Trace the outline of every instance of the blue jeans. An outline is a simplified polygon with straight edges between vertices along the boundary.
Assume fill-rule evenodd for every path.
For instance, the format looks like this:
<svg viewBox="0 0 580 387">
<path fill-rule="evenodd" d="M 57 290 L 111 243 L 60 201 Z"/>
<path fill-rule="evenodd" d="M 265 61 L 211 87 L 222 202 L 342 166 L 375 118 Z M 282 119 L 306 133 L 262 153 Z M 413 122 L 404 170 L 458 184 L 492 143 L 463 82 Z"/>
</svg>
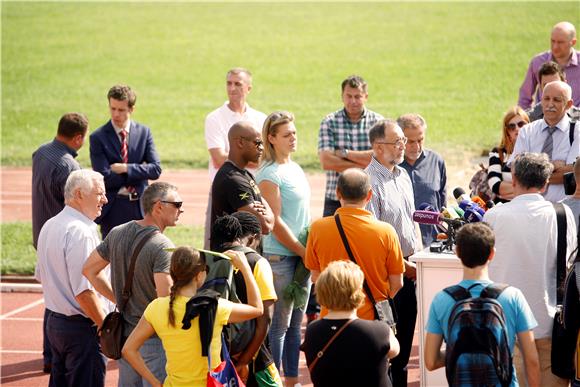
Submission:
<svg viewBox="0 0 580 387">
<path fill-rule="evenodd" d="M 165 370 L 166 362 L 166 356 L 161 341 L 158 337 L 153 337 L 146 340 L 139 351 L 144 360 L 146 365 L 156 378 L 163 383 L 167 375 Z M 132 368 L 127 361 L 122 358 L 118 360 L 119 372 L 118 387 L 150 387 L 151 385 Z"/>
<path fill-rule="evenodd" d="M 274 307 L 274 311 L 271 325 L 269 335 L 270 346 L 276 367 L 280 370 L 283 368 L 285 377 L 298 377 L 299 349 L 301 338 L 301 325 L 305 311 L 304 309 L 294 308 L 293 302 L 289 302 L 284 299 L 284 290 L 292 281 L 297 263 L 301 258 L 298 256 L 281 256 L 269 254 L 264 254 L 264 256 L 270 263 L 273 273 L 274 286 L 278 299 Z M 311 284 L 310 277 L 304 285 L 309 289 Z"/>
</svg>

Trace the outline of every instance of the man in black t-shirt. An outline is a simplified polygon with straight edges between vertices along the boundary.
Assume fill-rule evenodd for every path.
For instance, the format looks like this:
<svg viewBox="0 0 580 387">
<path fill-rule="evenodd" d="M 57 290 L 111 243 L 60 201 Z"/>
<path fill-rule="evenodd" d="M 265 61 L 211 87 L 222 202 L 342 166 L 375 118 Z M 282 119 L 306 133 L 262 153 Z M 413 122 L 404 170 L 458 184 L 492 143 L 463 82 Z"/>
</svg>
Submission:
<svg viewBox="0 0 580 387">
<path fill-rule="evenodd" d="M 213 224 L 217 217 L 233 213 L 237 211 L 247 211 L 257 216 L 260 221 L 263 235 L 272 231 L 274 221 L 273 213 L 265 199 L 261 197 L 260 192 L 252 174 L 245 169 L 246 165 L 250 162 L 258 163 L 263 150 L 263 143 L 260 132 L 249 122 L 242 121 L 233 125 L 228 132 L 229 149 L 228 158 L 218 171 L 212 184 L 212 200 L 211 223 Z M 211 249 L 215 247 L 212 240 Z"/>
</svg>

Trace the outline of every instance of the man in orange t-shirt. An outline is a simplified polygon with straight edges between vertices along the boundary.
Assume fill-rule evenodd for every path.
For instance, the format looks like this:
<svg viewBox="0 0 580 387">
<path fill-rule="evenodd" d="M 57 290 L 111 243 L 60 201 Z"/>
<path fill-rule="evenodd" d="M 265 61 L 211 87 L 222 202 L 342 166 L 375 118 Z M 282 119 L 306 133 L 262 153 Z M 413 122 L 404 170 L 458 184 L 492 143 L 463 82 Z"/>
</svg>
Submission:
<svg viewBox="0 0 580 387">
<path fill-rule="evenodd" d="M 394 296 L 402 286 L 404 269 L 403 256 L 398 237 L 395 230 L 390 224 L 376 220 L 371 213 L 364 208 L 370 200 L 372 193 L 369 176 L 361 169 L 352 168 L 344 171 L 340 174 L 337 185 L 337 194 L 341 206 L 336 212 L 340 219 L 357 264 L 361 267 L 374 298 L 377 302 Z M 330 262 L 338 260 L 350 260 L 343 243 L 333 216 L 328 216 L 314 222 L 311 226 L 306 248 L 305 263 L 306 267 L 312 271 L 313 282 Z M 374 312 L 368 296 L 357 312 L 359 318 L 374 320 Z M 322 317 L 328 312 L 323 308 Z"/>
</svg>

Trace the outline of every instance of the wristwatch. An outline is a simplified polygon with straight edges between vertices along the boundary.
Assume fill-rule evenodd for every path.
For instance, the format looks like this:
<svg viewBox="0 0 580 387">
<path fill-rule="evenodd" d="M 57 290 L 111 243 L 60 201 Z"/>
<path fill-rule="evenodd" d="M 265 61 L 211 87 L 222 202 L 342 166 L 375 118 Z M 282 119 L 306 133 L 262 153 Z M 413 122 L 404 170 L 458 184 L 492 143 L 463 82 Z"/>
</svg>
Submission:
<svg viewBox="0 0 580 387">
<path fill-rule="evenodd" d="M 340 157 L 344 159 L 347 159 L 348 157 L 349 150 L 347 149 L 341 149 L 340 152 Z"/>
</svg>

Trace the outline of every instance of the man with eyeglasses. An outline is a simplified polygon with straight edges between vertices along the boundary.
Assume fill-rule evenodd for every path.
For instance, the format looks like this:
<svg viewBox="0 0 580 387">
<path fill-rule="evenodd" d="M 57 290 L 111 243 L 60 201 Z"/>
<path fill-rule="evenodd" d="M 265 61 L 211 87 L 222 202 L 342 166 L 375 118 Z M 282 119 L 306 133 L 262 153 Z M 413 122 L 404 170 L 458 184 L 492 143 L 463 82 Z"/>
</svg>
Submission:
<svg viewBox="0 0 580 387">
<path fill-rule="evenodd" d="M 555 81 L 547 84 L 544 89 L 541 102 L 544 115 L 542 119 L 529 123 L 520 129 L 513 152 L 508 161 L 509 167 L 517 155 L 524 152 L 546 153 L 554 167 L 548 186 L 543 197 L 550 202 L 558 202 L 565 198 L 563 183 L 563 174 L 573 170 L 573 164 L 580 153 L 580 126 L 569 117 L 567 112 L 573 104 L 571 87 L 567 83 L 560 81 Z"/>
<path fill-rule="evenodd" d="M 263 152 L 263 143 L 260 131 L 250 122 L 242 121 L 234 124 L 230 129 L 228 133 L 229 150 L 228 157 L 218 171 L 214 179 L 211 190 L 212 201 L 211 224 L 213 224 L 218 217 L 240 211 L 249 212 L 257 216 L 260 221 L 263 234 L 269 234 L 273 228 L 274 216 L 272 211 L 266 200 L 261 195 L 253 175 L 246 168 L 249 163 L 258 163 Z M 210 245 L 212 249 L 216 247 L 210 237 Z"/>
<path fill-rule="evenodd" d="M 447 180 L 445 163 L 442 157 L 434 151 L 424 148 L 427 126 L 425 119 L 421 115 L 412 113 L 400 116 L 397 120 L 398 125 L 402 128 L 404 135 L 407 139 L 404 155 L 404 159 L 400 166 L 406 170 L 412 182 L 414 193 L 414 204 L 417 209 L 421 203 L 428 203 L 438 211 L 444 206 L 446 206 L 446 184 Z M 423 246 L 429 246 L 436 237 L 437 233 L 436 228 L 431 225 L 419 225 L 421 232 Z"/>
<path fill-rule="evenodd" d="M 119 303 L 122 299 L 122 293 L 124 288 L 133 251 L 142 239 L 155 233 L 143 246 L 137 257 L 133 278 L 132 293 L 122 313 L 125 324 L 123 334 L 125 339 L 136 326 L 148 304 L 156 298 L 169 296 L 172 282 L 169 272 L 171 252 L 167 251 L 175 246 L 163 233 L 166 228 L 175 226 L 182 211 L 182 200 L 175 186 L 164 182 L 155 182 L 146 188 L 141 197 L 141 204 L 145 214 L 142 220 L 134 220 L 114 228 L 91 254 L 84 266 L 83 273 L 88 279 L 97 291 L 113 302 Z M 158 380 L 164 380 L 166 376 L 165 368 L 166 358 L 160 339 L 155 336 L 145 341 L 140 351 L 148 367 Z M 146 381 L 123 359 L 119 359 L 119 386 L 141 386 Z M 111 283 L 103 274 L 103 269 L 111 265 Z"/>
<path fill-rule="evenodd" d="M 228 153 L 230 148 L 228 140 L 228 130 L 236 123 L 242 121 L 247 121 L 253 123 L 257 129 L 261 129 L 266 118 L 265 114 L 250 107 L 246 101 L 252 89 L 252 75 L 249 70 L 239 67 L 228 71 L 226 77 L 226 89 L 228 100 L 221 106 L 207 115 L 205 122 L 205 140 L 210 157 L 209 158 L 208 167 L 210 183 L 212 182 L 218 170 L 228 158 Z M 211 192 L 210 190 L 206 212 L 204 243 L 206 248 L 209 248 L 209 238 L 211 226 Z M 255 174 L 255 169 L 258 165 L 250 162 L 246 168 Z"/>
<path fill-rule="evenodd" d="M 371 129 L 369 133 L 369 138 L 372 148 L 372 157 L 370 163 L 364 171 L 371 177 L 371 185 L 373 194 L 367 208 L 379 220 L 391 224 L 397 232 L 403 255 L 405 269 L 403 286 L 394 298 L 394 302 L 397 318 L 397 331 L 396 336 L 400 344 L 400 354 L 391 361 L 391 370 L 394 387 L 407 386 L 407 366 L 411 351 L 417 313 L 417 303 L 415 289 L 416 266 L 407 258 L 421 249 L 421 239 L 419 229 L 412 219 L 412 214 L 415 209 L 413 187 L 408 174 L 400 165 L 404 159 L 405 147 L 408 141 L 396 121 L 388 119 L 377 122 Z"/>
<path fill-rule="evenodd" d="M 135 108 L 136 98 L 135 92 L 128 85 L 115 85 L 109 91 L 107 95 L 111 119 L 105 124 L 90 135 L 90 155 L 92 168 L 104 176 L 108 202 L 103 209 L 103 213 L 96 221 L 101 227 L 103 239 L 113 227 L 132 220 L 143 219 L 143 214 L 138 200 L 150 181 L 158 179 L 161 173 L 160 159 L 156 151 L 151 132 L 151 129 L 130 119 Z"/>
</svg>

